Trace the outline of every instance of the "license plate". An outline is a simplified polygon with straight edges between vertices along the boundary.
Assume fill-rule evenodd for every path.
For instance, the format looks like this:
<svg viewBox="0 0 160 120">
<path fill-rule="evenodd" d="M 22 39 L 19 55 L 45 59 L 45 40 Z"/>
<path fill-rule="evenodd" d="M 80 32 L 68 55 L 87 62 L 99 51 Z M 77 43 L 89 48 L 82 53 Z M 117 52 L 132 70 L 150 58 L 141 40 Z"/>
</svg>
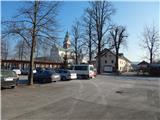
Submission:
<svg viewBox="0 0 160 120">
<path fill-rule="evenodd" d="M 57 75 L 53 77 L 57 78 L 60 76 Z"/>
<path fill-rule="evenodd" d="M 71 76 L 75 76 L 77 75 L 73 73 L 72 75 L 71 73 Z"/>
<path fill-rule="evenodd" d="M 6 81 L 13 81 L 13 78 L 5 78 L 7 79 L 3 79 Z"/>
<path fill-rule="evenodd" d="M 71 78 L 76 78 L 76 75 L 72 75 Z"/>
</svg>

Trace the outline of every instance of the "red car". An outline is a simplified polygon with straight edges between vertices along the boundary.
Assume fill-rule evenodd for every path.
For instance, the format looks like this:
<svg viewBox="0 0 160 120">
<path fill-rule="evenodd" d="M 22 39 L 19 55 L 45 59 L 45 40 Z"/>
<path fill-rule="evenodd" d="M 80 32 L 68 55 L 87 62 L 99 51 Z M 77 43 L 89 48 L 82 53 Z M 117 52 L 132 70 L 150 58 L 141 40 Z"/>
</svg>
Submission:
<svg viewBox="0 0 160 120">
<path fill-rule="evenodd" d="M 94 69 L 94 77 L 96 77 L 97 73 L 97 71 L 98 70 Z"/>
</svg>

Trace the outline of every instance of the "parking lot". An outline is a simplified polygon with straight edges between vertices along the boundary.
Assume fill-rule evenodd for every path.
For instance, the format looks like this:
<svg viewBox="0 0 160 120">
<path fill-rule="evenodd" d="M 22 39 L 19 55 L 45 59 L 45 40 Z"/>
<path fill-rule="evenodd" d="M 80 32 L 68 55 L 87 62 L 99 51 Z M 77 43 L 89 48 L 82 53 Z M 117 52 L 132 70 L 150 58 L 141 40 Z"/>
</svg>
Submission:
<svg viewBox="0 0 160 120">
<path fill-rule="evenodd" d="M 82 80 L 60 81 L 47 84 L 37 84 L 33 86 L 27 86 L 23 85 L 19 86 L 14 89 L 5 89 L 1 91 L 2 97 L 2 120 L 160 120 L 160 78 L 156 77 L 146 77 L 124 76 L 114 76 L 100 75 L 95 78 L 90 80 Z M 23 77 L 23 78 L 25 82 L 25 77 Z"/>
</svg>

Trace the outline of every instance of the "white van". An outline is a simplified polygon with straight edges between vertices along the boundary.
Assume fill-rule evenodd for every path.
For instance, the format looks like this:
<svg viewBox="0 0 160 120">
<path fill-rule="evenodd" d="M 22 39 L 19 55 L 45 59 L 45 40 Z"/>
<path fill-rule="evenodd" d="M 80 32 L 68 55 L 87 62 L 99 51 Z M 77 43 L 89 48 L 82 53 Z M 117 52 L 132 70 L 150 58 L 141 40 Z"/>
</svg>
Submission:
<svg viewBox="0 0 160 120">
<path fill-rule="evenodd" d="M 80 78 L 85 78 L 89 79 L 90 78 L 94 78 L 95 76 L 94 66 L 93 65 L 85 64 L 78 64 L 80 65 L 76 64 L 78 65 L 74 65 L 70 68 L 73 70 L 77 73 L 77 77 Z"/>
</svg>

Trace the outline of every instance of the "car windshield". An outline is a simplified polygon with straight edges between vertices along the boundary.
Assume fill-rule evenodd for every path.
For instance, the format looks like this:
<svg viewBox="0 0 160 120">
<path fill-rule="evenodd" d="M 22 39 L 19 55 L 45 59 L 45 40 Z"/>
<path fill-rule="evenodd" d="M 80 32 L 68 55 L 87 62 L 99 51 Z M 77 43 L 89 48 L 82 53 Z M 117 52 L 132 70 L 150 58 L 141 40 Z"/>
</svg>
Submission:
<svg viewBox="0 0 160 120">
<path fill-rule="evenodd" d="M 75 66 L 75 70 L 87 70 L 88 68 L 88 66 Z"/>
<path fill-rule="evenodd" d="M 94 71 L 94 67 L 91 66 L 90 69 L 92 71 Z"/>
<path fill-rule="evenodd" d="M 68 70 L 62 69 L 60 69 L 55 72 L 59 73 L 68 73 Z"/>
<path fill-rule="evenodd" d="M 15 72 L 11 71 L 3 71 L 2 69 L 0 76 L 3 77 L 16 77 L 17 76 Z"/>
<path fill-rule="evenodd" d="M 44 73 L 42 74 L 48 75 L 52 75 L 50 74 L 56 73 L 54 71 L 46 70 L 42 72 Z"/>
<path fill-rule="evenodd" d="M 75 71 L 73 70 L 68 70 L 69 73 L 75 73 Z"/>
<path fill-rule="evenodd" d="M 68 73 L 68 71 L 67 70 L 63 70 L 63 73 Z"/>
<path fill-rule="evenodd" d="M 66 69 L 70 70 L 73 70 L 73 66 L 71 66 Z"/>
</svg>

